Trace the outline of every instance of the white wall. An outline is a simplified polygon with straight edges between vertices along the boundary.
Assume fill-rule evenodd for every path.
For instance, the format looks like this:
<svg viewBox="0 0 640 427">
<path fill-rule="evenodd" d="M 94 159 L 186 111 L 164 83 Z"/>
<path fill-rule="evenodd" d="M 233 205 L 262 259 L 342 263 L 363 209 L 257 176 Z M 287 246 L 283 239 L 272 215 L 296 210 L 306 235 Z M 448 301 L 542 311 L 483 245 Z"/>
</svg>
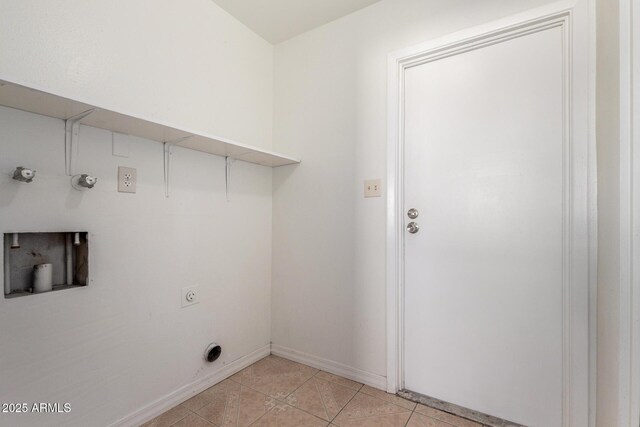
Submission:
<svg viewBox="0 0 640 427">
<path fill-rule="evenodd" d="M 79 169 L 97 175 L 100 183 L 91 191 L 80 193 L 72 189 L 64 172 L 64 122 L 0 107 L 0 231 L 25 231 L 88 230 L 91 237 L 91 284 L 85 288 L 0 301 L 0 402 L 69 402 L 73 411 L 67 415 L 0 415 L 1 425 L 105 426 L 259 348 L 270 344 L 270 317 L 272 170 L 238 161 L 233 166 L 231 203 L 226 202 L 224 192 L 224 159 L 179 148 L 175 149 L 171 199 L 164 199 L 162 145 L 130 137 L 130 158 L 112 157 L 110 132 L 82 127 Z M 266 147 L 271 146 L 272 89 L 272 47 L 220 10 L 210 0 L 34 1 L 0 0 L 0 76 L 108 107 Z M 137 167 L 139 178 L 137 195 L 116 193 L 117 165 Z M 180 287 L 200 284 L 202 303 L 192 307 L 180 309 Z M 8 175 L 17 164 L 37 168 L 37 179 L 29 185 L 12 181 Z M 205 346 L 214 339 L 223 345 L 223 359 L 210 366 L 201 359 Z"/>
<path fill-rule="evenodd" d="M 479 2 L 464 0 L 385 0 L 363 10 L 276 46 L 275 51 L 274 148 L 295 153 L 304 159 L 301 167 L 274 171 L 273 299 L 272 338 L 274 344 L 327 359 L 380 376 L 386 376 L 385 283 L 385 199 L 363 199 L 363 179 L 386 177 L 386 132 L 387 56 L 389 52 L 547 3 L 543 0 L 512 1 L 506 0 L 490 0 Z"/>
<path fill-rule="evenodd" d="M 231 202 L 225 202 L 223 158 L 177 148 L 174 153 L 171 198 L 164 198 L 162 146 L 155 142 L 129 137 L 131 154 L 128 159 L 111 156 L 111 133 L 93 128 L 81 128 L 81 153 L 77 167 L 100 178 L 95 188 L 82 193 L 72 189 L 64 172 L 64 126 L 62 121 L 0 107 L 0 231 L 34 231 L 87 230 L 90 234 L 90 283 L 88 287 L 11 299 L 0 298 L 0 379 L 0 402 L 70 402 L 73 410 L 68 416 L 40 417 L 24 415 L 11 418 L 12 425 L 41 425 L 43 418 L 52 425 L 105 426 L 174 391 L 220 369 L 224 365 L 270 343 L 271 208 L 271 169 L 242 162 L 234 163 Z M 134 166 L 138 171 L 138 192 L 134 195 L 116 193 L 117 165 Z M 200 284 L 201 304 L 180 309 L 180 288 Z M 37 179 L 26 185 L 9 179 L 10 171 L 19 164 L 37 169 Z M 222 360 L 210 366 L 201 356 L 207 344 L 215 340 L 224 346 Z M 7 421 L 6 414 L 0 414 L 0 425 Z"/>
<path fill-rule="evenodd" d="M 210 0 L 104 0 L 94 1 L 72 0 L 0 0 L 0 78 L 21 82 L 88 103 L 141 117 L 148 118 L 266 148 L 271 147 L 272 111 L 272 46 L 238 22 Z"/>
<path fill-rule="evenodd" d="M 0 401 L 71 401 L 73 413 L 55 418 L 62 425 L 105 425 L 217 368 L 201 364 L 202 345 L 214 338 L 225 344 L 224 363 L 270 342 L 302 351 L 378 375 L 385 376 L 384 199 L 362 199 L 362 180 L 386 175 L 386 61 L 388 52 L 549 2 L 545 0 L 483 0 L 387 0 L 272 48 L 208 0 L 119 0 L 92 2 L 76 0 L 0 0 L 0 76 L 95 104 L 268 148 L 274 135 L 274 148 L 304 157 L 303 166 L 275 169 L 271 212 L 271 170 L 238 162 L 234 170 L 232 203 L 224 202 L 222 158 L 176 149 L 172 198 L 166 201 L 162 194 L 162 158 L 159 144 L 132 138 L 130 159 L 110 157 L 110 133 L 83 127 L 81 165 L 101 178 L 98 187 L 83 195 L 70 189 L 64 170 L 62 122 L 0 108 L 0 231 L 86 229 L 92 233 L 92 284 L 87 288 L 0 302 L 0 343 Z M 599 425 L 615 425 L 614 408 L 616 350 L 608 351 L 616 338 L 616 272 L 603 264 L 603 253 L 615 267 L 615 223 L 605 223 L 616 215 L 615 199 L 610 206 L 602 192 L 617 188 L 615 173 L 602 169 L 617 156 L 615 132 L 599 119 L 600 143 L 600 236 L 613 229 L 600 249 L 599 326 Z M 116 165 L 137 166 L 141 179 L 136 196 L 115 193 Z M 179 309 L 179 288 L 200 282 L 203 293 L 200 306 Z M 38 168 L 38 179 L 28 186 L 13 182 L 6 176 L 18 163 Z M 599 0 L 600 33 L 614 13 L 608 0 Z M 273 251 L 273 324 L 269 332 L 270 247 Z M 606 97 L 613 81 L 599 80 L 599 99 Z M 601 37 L 599 56 L 607 58 L 610 40 Z M 37 425 L 37 419 L 21 416 L 12 424 Z M 597 71 L 611 77 L 616 71 L 605 67 Z M 194 186 L 192 177 L 204 178 Z M 270 235 L 273 211 L 273 242 Z"/>
</svg>

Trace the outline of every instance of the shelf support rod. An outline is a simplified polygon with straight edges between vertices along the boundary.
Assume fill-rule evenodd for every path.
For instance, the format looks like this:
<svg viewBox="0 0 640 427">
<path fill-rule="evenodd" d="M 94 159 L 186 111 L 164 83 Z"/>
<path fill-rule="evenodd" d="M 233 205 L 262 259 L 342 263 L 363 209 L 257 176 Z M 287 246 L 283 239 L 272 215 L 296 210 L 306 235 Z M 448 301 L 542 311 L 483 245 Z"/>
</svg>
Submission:
<svg viewBox="0 0 640 427">
<path fill-rule="evenodd" d="M 231 175 L 231 167 L 235 159 L 232 158 L 228 156 L 225 156 L 225 183 L 226 201 L 230 203 L 230 195 Z"/>
<path fill-rule="evenodd" d="M 189 136 L 183 137 L 173 141 L 168 141 L 163 143 L 164 174 L 164 183 L 165 197 L 169 199 L 169 189 L 171 168 L 171 164 L 172 148 L 182 142 L 188 139 L 194 137 L 191 135 Z"/>
<path fill-rule="evenodd" d="M 79 150 L 79 130 L 82 119 L 83 119 L 97 110 L 95 109 L 91 109 L 65 120 L 65 162 L 66 174 L 69 176 L 73 176 L 75 169 L 75 164 Z"/>
</svg>

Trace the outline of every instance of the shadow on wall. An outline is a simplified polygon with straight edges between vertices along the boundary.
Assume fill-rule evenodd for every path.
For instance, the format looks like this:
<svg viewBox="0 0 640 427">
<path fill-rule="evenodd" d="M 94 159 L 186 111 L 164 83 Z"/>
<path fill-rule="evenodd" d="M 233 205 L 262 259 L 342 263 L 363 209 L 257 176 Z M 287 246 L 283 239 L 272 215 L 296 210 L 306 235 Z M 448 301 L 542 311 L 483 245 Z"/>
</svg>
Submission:
<svg viewBox="0 0 640 427">
<path fill-rule="evenodd" d="M 289 179 L 296 170 L 296 165 L 289 165 L 287 166 L 281 166 L 274 170 L 273 178 L 273 192 L 277 191 L 280 187 L 282 185 Z"/>
<path fill-rule="evenodd" d="M 3 177 L 0 183 L 0 207 L 7 207 L 12 203 L 16 196 L 19 190 L 19 186 L 14 182 L 8 174 L 6 177 Z"/>
</svg>

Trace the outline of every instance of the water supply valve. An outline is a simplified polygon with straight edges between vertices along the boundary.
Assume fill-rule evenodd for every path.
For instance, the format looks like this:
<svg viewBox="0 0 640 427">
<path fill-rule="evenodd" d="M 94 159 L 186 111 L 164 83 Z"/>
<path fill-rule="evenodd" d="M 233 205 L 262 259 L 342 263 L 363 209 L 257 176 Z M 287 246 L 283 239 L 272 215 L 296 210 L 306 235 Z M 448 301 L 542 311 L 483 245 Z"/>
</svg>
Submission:
<svg viewBox="0 0 640 427">
<path fill-rule="evenodd" d="M 93 176 L 86 174 L 82 174 L 80 175 L 76 175 L 72 177 L 71 183 L 73 188 L 78 190 L 92 189 L 97 182 L 97 178 Z"/>
<path fill-rule="evenodd" d="M 34 177 L 35 177 L 36 171 L 31 169 L 20 166 L 21 167 L 17 167 L 13 174 L 13 179 L 22 182 L 28 183 L 32 182 Z"/>
</svg>

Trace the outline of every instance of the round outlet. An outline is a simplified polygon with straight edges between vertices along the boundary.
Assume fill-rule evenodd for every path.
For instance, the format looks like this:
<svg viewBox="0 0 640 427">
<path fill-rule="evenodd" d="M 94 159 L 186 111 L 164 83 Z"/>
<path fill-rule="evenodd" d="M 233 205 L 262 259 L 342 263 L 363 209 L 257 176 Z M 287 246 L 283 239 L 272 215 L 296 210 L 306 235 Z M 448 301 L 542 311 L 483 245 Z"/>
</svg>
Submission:
<svg viewBox="0 0 640 427">
<path fill-rule="evenodd" d="M 194 301 L 196 295 L 194 291 L 188 291 L 186 295 L 186 300 L 190 302 Z"/>
</svg>

